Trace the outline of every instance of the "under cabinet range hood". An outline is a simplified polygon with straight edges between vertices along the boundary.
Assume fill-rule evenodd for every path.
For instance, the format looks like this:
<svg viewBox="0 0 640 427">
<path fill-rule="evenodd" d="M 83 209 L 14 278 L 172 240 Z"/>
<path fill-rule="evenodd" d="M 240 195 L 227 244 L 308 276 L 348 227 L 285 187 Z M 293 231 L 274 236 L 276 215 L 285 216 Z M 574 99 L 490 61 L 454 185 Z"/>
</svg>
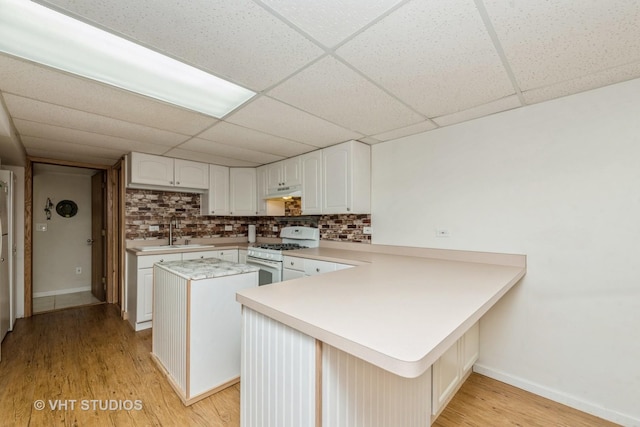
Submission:
<svg viewBox="0 0 640 427">
<path fill-rule="evenodd" d="M 288 199 L 294 197 L 301 197 L 301 193 L 302 185 L 292 185 L 290 186 L 281 186 L 268 189 L 267 194 L 262 198 L 267 199 Z"/>
</svg>

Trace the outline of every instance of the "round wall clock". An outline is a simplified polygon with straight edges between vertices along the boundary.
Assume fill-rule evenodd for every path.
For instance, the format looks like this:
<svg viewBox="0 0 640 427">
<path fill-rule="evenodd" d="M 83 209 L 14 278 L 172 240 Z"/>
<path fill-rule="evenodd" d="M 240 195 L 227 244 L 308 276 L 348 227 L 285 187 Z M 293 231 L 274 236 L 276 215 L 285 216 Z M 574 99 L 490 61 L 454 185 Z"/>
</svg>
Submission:
<svg viewBox="0 0 640 427">
<path fill-rule="evenodd" d="M 72 217 L 76 215 L 78 211 L 78 207 L 76 203 L 70 200 L 63 200 L 56 204 L 56 211 L 59 215 L 63 217 L 68 218 Z"/>
</svg>

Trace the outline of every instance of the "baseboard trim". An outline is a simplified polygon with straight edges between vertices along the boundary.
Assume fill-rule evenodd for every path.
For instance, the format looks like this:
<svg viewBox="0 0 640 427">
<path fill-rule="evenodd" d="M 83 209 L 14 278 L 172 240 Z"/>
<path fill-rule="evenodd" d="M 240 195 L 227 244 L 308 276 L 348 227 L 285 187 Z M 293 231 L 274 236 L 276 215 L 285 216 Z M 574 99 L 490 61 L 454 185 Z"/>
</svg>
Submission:
<svg viewBox="0 0 640 427">
<path fill-rule="evenodd" d="M 34 298 L 59 295 L 73 293 L 88 291 L 91 291 L 91 285 L 75 288 L 56 290 L 54 291 L 36 292 L 33 293 L 33 298 Z"/>
<path fill-rule="evenodd" d="M 480 364 L 473 365 L 473 371 L 486 376 L 513 386 L 584 412 L 609 421 L 626 426 L 640 426 L 640 419 L 608 409 L 595 404 L 538 384 Z"/>
</svg>

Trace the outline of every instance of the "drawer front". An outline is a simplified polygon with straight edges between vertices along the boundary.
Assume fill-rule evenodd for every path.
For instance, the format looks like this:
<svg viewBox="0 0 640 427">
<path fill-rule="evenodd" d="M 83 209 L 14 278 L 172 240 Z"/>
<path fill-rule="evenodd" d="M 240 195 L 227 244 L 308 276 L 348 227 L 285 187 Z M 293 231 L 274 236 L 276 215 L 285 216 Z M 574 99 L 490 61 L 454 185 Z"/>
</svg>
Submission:
<svg viewBox="0 0 640 427">
<path fill-rule="evenodd" d="M 287 269 L 300 271 L 304 271 L 305 260 L 304 258 L 300 258 L 288 256 L 284 256 L 284 263 L 283 267 Z"/>
<path fill-rule="evenodd" d="M 212 251 L 190 252 L 186 252 L 182 254 L 182 260 L 192 260 L 197 259 L 214 258 L 218 258 L 218 253 L 219 251 L 214 250 Z"/>
<path fill-rule="evenodd" d="M 160 263 L 170 261 L 175 261 L 182 260 L 182 253 L 169 253 L 171 254 L 138 256 L 138 263 L 137 268 L 147 268 L 152 267 L 156 263 Z"/>
<path fill-rule="evenodd" d="M 304 269 L 306 275 L 310 276 L 329 272 L 336 271 L 336 264 L 332 262 L 319 261 L 315 260 L 310 260 L 305 260 Z"/>
</svg>

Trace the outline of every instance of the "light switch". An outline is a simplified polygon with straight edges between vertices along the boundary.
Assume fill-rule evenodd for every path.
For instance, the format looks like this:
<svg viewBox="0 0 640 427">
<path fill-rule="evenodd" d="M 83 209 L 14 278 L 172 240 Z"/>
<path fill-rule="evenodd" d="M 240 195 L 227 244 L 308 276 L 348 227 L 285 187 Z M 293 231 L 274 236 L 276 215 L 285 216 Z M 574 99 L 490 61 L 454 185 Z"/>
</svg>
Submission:
<svg viewBox="0 0 640 427">
<path fill-rule="evenodd" d="M 45 232 L 47 231 L 48 225 L 45 223 L 37 223 L 36 226 L 36 231 L 40 231 Z"/>
</svg>

